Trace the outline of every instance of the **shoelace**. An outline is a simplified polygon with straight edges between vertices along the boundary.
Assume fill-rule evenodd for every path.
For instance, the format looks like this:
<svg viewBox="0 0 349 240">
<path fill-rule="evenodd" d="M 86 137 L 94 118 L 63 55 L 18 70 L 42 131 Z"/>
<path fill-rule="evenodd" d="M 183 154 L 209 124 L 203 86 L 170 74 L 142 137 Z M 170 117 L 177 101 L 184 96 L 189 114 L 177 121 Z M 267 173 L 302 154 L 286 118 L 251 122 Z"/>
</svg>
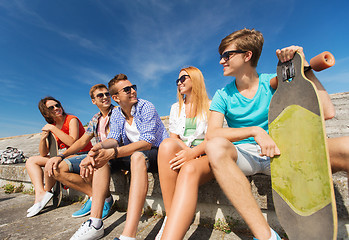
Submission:
<svg viewBox="0 0 349 240">
<path fill-rule="evenodd" d="M 89 232 L 88 231 L 91 226 L 92 222 L 90 219 L 88 220 L 81 225 L 81 226 L 76 233 L 76 237 L 77 236 L 87 233 L 85 232 Z M 85 225 L 88 225 L 86 228 Z"/>
</svg>

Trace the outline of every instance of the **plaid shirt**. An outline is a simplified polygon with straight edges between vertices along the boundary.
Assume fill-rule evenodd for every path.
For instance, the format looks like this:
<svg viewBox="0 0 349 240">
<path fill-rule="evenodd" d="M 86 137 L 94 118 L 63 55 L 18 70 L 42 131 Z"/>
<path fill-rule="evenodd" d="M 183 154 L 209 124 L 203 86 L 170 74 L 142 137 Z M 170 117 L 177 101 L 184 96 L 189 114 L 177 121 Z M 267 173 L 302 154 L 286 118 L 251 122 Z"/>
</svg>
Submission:
<svg viewBox="0 0 349 240">
<path fill-rule="evenodd" d="M 138 101 L 132 108 L 132 113 L 133 119 L 140 134 L 139 141 L 143 140 L 147 142 L 152 144 L 152 146 L 158 147 L 163 140 L 164 139 L 169 137 L 167 132 L 153 104 L 148 101 L 142 99 L 138 99 Z M 126 134 L 125 125 L 126 121 L 125 117 L 120 108 L 114 108 L 111 116 L 110 123 L 110 131 L 107 138 L 112 138 L 117 140 L 119 144 L 123 143 L 124 146 L 131 143 Z"/>
<path fill-rule="evenodd" d="M 103 113 L 99 112 L 97 113 L 96 113 L 90 121 L 88 126 L 85 132 L 87 134 L 91 136 L 91 135 L 95 137 L 97 143 L 102 141 L 101 140 L 101 139 L 97 132 L 98 128 L 99 120 Z M 108 113 L 109 118 L 110 117 L 112 113 L 113 108 L 117 108 L 115 106 L 111 104 L 110 109 Z M 107 128 L 106 132 L 109 132 L 110 128 L 109 129 L 110 118 L 109 121 L 107 124 Z"/>
</svg>

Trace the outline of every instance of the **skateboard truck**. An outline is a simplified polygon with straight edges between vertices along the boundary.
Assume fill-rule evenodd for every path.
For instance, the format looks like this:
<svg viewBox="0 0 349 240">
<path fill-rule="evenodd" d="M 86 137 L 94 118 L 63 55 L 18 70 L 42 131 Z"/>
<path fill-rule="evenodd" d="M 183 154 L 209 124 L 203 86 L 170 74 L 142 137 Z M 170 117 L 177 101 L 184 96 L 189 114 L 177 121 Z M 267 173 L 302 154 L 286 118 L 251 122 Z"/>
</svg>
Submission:
<svg viewBox="0 0 349 240">
<path fill-rule="evenodd" d="M 334 65 L 335 63 L 335 59 L 333 55 L 329 52 L 326 51 L 316 56 L 310 60 L 310 66 L 304 66 L 303 72 L 305 72 L 311 69 L 318 72 L 330 67 Z M 283 82 L 291 82 L 293 77 L 295 76 L 295 70 L 293 62 L 293 59 L 287 62 L 283 63 L 282 62 L 281 68 L 282 74 L 282 78 Z"/>
<path fill-rule="evenodd" d="M 283 63 L 281 68 L 282 74 L 282 79 L 285 83 L 285 81 L 289 82 L 292 81 L 293 77 L 295 76 L 295 72 L 294 65 L 292 60 L 289 61 L 284 63 Z"/>
</svg>

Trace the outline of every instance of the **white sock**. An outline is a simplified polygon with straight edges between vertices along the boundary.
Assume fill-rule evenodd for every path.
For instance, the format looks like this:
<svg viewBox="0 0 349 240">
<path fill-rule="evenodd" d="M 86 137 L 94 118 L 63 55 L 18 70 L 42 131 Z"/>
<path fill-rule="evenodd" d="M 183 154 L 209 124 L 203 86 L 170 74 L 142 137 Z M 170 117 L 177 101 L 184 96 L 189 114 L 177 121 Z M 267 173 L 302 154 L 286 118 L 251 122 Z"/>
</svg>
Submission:
<svg viewBox="0 0 349 240">
<path fill-rule="evenodd" d="M 90 217 L 89 219 L 90 219 L 92 223 L 91 224 L 94 228 L 99 229 L 102 225 L 102 219 Z"/>
<path fill-rule="evenodd" d="M 136 240 L 136 238 L 129 237 L 121 235 L 119 238 L 121 240 Z"/>
</svg>

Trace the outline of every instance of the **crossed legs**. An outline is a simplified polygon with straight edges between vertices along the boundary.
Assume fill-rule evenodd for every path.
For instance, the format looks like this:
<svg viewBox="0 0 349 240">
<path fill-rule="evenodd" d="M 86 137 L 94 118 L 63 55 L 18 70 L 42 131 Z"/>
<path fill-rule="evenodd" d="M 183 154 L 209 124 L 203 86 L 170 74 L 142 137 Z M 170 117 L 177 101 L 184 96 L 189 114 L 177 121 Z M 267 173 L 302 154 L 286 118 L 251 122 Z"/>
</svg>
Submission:
<svg viewBox="0 0 349 240">
<path fill-rule="evenodd" d="M 174 139 L 168 138 L 160 145 L 158 160 L 160 183 L 165 207 L 167 214 L 167 220 L 162 237 L 162 239 L 183 239 L 186 232 L 192 221 L 196 208 L 198 196 L 198 191 L 199 185 L 201 185 L 213 178 L 213 175 L 209 166 L 207 157 L 203 157 L 187 161 L 179 170 L 175 171 L 170 169 L 169 161 L 174 158 L 176 153 L 183 149 L 183 142 Z"/>
</svg>

